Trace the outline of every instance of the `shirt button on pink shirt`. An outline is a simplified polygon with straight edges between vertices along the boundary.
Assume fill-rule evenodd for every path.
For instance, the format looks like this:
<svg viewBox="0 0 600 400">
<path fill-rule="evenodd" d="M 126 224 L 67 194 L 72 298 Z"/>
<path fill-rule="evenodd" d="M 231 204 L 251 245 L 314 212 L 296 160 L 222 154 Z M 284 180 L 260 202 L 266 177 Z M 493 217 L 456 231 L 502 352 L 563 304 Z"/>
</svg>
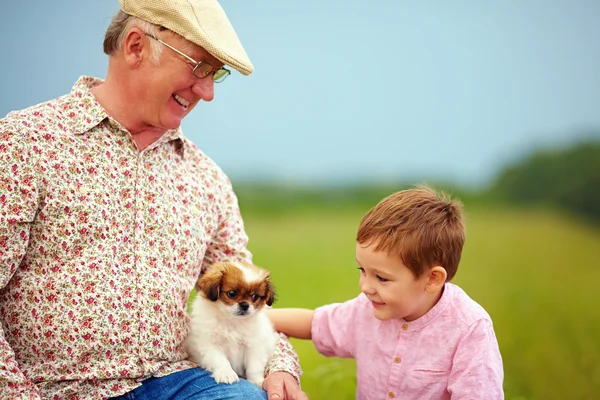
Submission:
<svg viewBox="0 0 600 400">
<path fill-rule="evenodd" d="M 312 326 L 312 338 L 316 348 L 322 355 L 355 358 L 357 367 L 357 387 L 356 398 L 360 400 L 380 400 L 384 398 L 396 398 L 404 400 L 440 400 L 461 399 L 500 400 L 504 398 L 502 389 L 503 375 L 502 361 L 491 320 L 487 312 L 456 285 L 448 283 L 439 302 L 423 316 L 413 321 L 397 320 L 380 321 L 374 317 L 372 304 L 363 294 L 344 303 L 326 305 L 315 310 Z"/>
</svg>

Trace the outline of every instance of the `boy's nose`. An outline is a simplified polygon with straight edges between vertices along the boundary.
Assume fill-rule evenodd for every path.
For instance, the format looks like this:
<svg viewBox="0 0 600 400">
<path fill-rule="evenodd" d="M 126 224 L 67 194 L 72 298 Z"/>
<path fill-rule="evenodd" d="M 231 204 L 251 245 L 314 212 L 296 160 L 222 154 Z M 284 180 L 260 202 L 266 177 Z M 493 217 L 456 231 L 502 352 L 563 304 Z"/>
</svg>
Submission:
<svg viewBox="0 0 600 400">
<path fill-rule="evenodd" d="M 360 289 L 363 293 L 371 295 L 375 293 L 375 291 L 372 285 L 371 284 L 370 286 L 366 280 L 362 280 L 359 285 Z"/>
</svg>

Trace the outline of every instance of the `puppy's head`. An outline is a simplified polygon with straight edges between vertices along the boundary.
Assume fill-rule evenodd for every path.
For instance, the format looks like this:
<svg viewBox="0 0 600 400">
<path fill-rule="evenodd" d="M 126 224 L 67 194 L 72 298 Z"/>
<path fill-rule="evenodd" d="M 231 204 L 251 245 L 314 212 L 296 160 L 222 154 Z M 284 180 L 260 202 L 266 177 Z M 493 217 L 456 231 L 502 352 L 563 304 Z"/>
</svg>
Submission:
<svg viewBox="0 0 600 400">
<path fill-rule="evenodd" d="M 219 263 L 211 266 L 200 278 L 197 285 L 198 294 L 214 302 L 220 302 L 219 306 L 225 312 L 235 316 L 250 316 L 265 305 L 271 306 L 275 299 L 275 291 L 270 279 L 269 272 L 250 264 L 238 263 Z"/>
</svg>

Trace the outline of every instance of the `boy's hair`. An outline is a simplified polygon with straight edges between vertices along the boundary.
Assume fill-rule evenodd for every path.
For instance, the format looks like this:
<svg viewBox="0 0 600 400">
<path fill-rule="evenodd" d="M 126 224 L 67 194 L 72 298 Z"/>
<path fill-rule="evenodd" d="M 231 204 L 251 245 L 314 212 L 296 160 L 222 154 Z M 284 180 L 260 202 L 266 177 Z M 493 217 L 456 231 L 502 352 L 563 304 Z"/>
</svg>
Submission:
<svg viewBox="0 0 600 400">
<path fill-rule="evenodd" d="M 418 186 L 417 188 L 400 191 L 385 198 L 373 208 L 362 218 L 357 234 L 357 243 L 367 245 L 376 244 L 375 251 L 385 251 L 392 257 L 399 256 L 405 266 L 411 270 L 417 279 L 428 269 L 438 265 L 447 271 L 447 281 L 451 280 L 456 273 L 465 239 L 465 230 L 462 212 L 462 204 L 426 186 Z"/>
</svg>

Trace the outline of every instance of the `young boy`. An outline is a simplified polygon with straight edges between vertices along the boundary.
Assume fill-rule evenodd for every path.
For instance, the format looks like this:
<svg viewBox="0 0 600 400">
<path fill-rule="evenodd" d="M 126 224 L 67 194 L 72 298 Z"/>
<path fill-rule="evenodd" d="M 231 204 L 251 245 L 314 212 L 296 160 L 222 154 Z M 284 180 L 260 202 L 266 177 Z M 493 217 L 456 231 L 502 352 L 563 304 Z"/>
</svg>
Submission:
<svg viewBox="0 0 600 400">
<path fill-rule="evenodd" d="M 460 204 L 437 194 L 429 188 L 423 187 L 395 193 L 381 201 L 363 217 L 357 233 L 356 258 L 360 273 L 359 284 L 362 294 L 346 303 L 326 305 L 315 310 L 297 309 L 272 309 L 269 314 L 277 330 L 293 337 L 313 340 L 318 351 L 324 355 L 355 358 L 357 367 L 357 400 L 401 399 L 406 400 L 469 399 L 495 400 L 504 398 L 502 386 L 503 378 L 502 360 L 490 317 L 487 312 L 456 285 L 449 283 L 457 271 L 465 238 L 465 230 Z"/>
</svg>

